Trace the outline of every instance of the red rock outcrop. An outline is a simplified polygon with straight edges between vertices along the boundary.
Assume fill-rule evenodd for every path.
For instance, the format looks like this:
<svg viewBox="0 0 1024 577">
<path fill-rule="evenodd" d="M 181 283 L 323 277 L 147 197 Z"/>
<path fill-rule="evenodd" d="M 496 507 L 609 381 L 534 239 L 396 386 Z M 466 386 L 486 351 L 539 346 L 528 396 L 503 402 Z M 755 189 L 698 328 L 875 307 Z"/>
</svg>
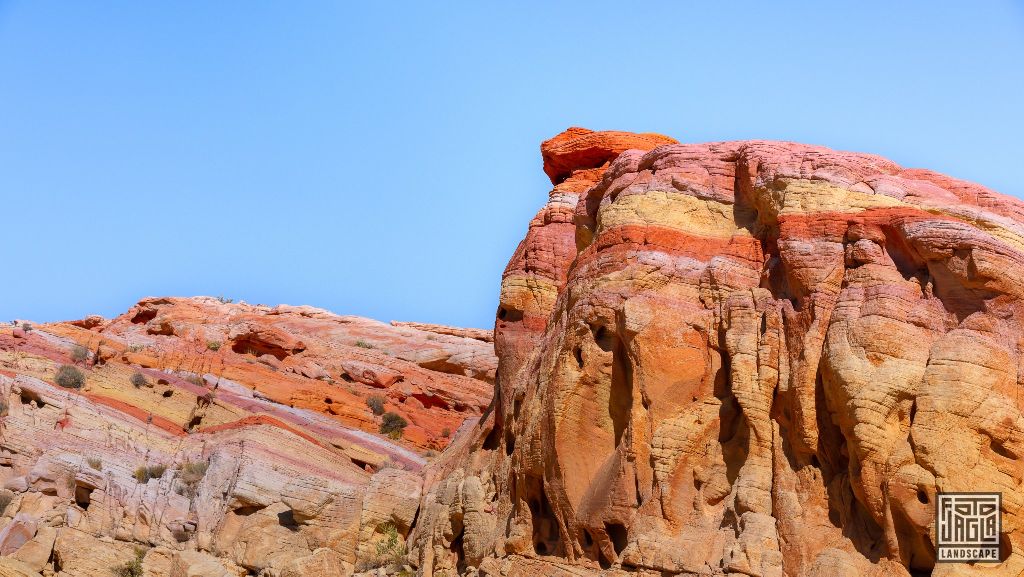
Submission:
<svg viewBox="0 0 1024 577">
<path fill-rule="evenodd" d="M 489 575 L 607 574 L 798 576 L 1018 575 L 1024 570 L 1021 516 L 1024 442 L 1019 395 L 1024 337 L 1024 204 L 981 187 L 872 156 L 788 143 L 755 141 L 667 145 L 623 152 L 602 171 L 587 153 L 574 173 L 571 154 L 544 169 L 558 185 L 505 271 L 495 332 L 498 366 L 495 402 L 477 426 L 428 468 L 419 521 L 411 536 L 414 558 L 425 574 L 476 568 Z M 1000 491 L 1003 495 L 1002 563 L 995 565 L 935 564 L 935 498 L 938 491 Z M 560 193 L 577 175 L 588 178 L 573 195 Z M 576 140 L 575 129 L 553 142 Z"/>
<path fill-rule="evenodd" d="M 393 530 L 399 541 L 409 530 L 421 496 L 419 470 L 435 450 L 447 445 L 465 420 L 475 421 L 491 396 L 496 360 L 488 331 L 382 323 L 363 318 L 340 316 L 312 307 L 255 306 L 201 298 L 146 298 L 125 314 L 109 321 L 96 316 L 64 324 L 0 326 L 0 514 L 10 521 L 0 531 L 0 575 L 56 574 L 62 577 L 106 577 L 135 560 L 134 546 L 141 546 L 145 576 L 261 575 L 265 576 L 344 575 L 373 561 Z M 409 422 L 399 440 L 380 434 L 381 420 L 366 401 L 378 395 L 382 410 L 396 413 Z M 83 379 L 78 383 L 56 379 L 59 366 L 73 365 Z"/>
</svg>

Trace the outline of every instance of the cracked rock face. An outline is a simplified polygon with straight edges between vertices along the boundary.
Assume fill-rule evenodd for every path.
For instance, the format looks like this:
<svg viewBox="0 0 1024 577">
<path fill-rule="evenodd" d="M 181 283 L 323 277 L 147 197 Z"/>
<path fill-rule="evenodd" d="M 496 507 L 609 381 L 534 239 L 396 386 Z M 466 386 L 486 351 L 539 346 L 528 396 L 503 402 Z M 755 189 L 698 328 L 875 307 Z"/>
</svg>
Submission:
<svg viewBox="0 0 1024 577">
<path fill-rule="evenodd" d="M 787 143 L 754 141 L 694 145 L 636 139 L 638 149 L 616 150 L 622 133 L 609 133 L 605 142 L 610 164 L 595 164 L 604 133 L 587 133 L 587 159 L 574 168 L 563 162 L 548 172 L 556 186 L 504 273 L 494 338 L 498 360 L 495 401 L 473 431 L 427 469 L 419 522 L 411 534 L 413 554 L 424 573 L 472 569 L 503 575 L 614 573 L 777 576 L 888 575 L 1016 575 L 1024 570 L 1024 538 L 1020 536 L 1024 442 L 1018 397 L 1024 321 L 1024 204 L 970 183 L 900 166 L 879 157 Z M 935 564 L 935 498 L 938 491 L 1002 491 L 1001 565 Z"/>
</svg>

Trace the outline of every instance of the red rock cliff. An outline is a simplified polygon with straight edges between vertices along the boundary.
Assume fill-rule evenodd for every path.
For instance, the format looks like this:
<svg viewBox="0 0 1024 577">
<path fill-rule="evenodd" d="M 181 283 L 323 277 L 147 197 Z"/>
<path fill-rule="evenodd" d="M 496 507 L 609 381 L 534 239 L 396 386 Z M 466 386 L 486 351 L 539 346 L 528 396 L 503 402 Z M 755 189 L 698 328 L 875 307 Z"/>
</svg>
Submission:
<svg viewBox="0 0 1024 577">
<path fill-rule="evenodd" d="M 1024 439 L 1018 391 L 1024 329 L 1024 203 L 923 169 L 906 169 L 880 157 L 783 142 L 672 143 L 666 138 L 571 130 L 544 144 L 545 172 L 558 184 L 504 273 L 495 336 L 498 359 L 496 399 L 476 429 L 427 470 L 427 485 L 412 543 L 417 563 L 427 573 L 473 567 L 499 575 L 569 574 L 584 570 L 649 574 L 792 576 L 953 574 L 953 565 L 936 566 L 933 540 L 936 491 L 1003 492 L 1002 565 L 989 569 L 955 566 L 956 574 L 1018 575 L 1024 568 L 1021 518 Z"/>
</svg>

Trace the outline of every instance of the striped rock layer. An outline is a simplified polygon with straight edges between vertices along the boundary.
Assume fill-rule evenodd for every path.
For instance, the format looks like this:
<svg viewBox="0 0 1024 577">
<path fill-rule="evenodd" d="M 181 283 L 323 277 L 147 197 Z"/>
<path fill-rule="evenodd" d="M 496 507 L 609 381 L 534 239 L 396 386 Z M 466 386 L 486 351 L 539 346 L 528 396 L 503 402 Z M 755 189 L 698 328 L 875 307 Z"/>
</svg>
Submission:
<svg viewBox="0 0 1024 577">
<path fill-rule="evenodd" d="M 456 436 L 464 421 L 475 422 L 490 398 L 496 362 L 490 332 L 420 324 L 388 324 L 308 307 L 246 305 L 201 298 L 148 298 L 113 320 L 98 318 L 34 326 L 20 322 L 0 327 L 0 576 L 109 577 L 135 561 L 138 549 L 146 577 L 350 575 L 354 569 L 379 564 L 378 544 L 408 533 L 418 509 L 421 486 L 420 468 Z M 399 439 L 380 434 L 381 419 L 366 402 L 373 397 L 408 423 Z M 56 373 L 64 365 L 74 367 L 85 379 L 78 388 L 61 386 Z"/>
<path fill-rule="evenodd" d="M 1024 202 L 926 170 L 905 169 L 883 158 L 790 143 L 761 141 L 688 144 L 637 136 L 626 151 L 618 148 L 623 134 L 571 130 L 544 145 L 545 169 L 556 186 L 505 271 L 494 335 L 498 360 L 495 402 L 478 424 L 428 467 L 418 522 L 411 535 L 412 557 L 425 575 L 478 570 L 488 575 L 587 574 L 804 576 L 1017 575 L 1023 571 L 1024 439 L 1019 391 L 1024 344 Z M 936 564 L 934 533 L 936 493 L 942 491 L 1002 492 L 1001 564 Z"/>
</svg>

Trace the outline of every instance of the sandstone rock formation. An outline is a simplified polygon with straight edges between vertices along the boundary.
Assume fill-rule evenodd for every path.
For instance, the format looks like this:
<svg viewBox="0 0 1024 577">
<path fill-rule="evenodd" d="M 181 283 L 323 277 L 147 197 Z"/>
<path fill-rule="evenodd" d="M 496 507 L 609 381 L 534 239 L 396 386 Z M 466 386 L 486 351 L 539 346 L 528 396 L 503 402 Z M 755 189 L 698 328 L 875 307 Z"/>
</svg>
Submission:
<svg viewBox="0 0 1024 577">
<path fill-rule="evenodd" d="M 930 171 L 906 169 L 879 157 L 782 142 L 677 143 L 666 136 L 571 129 L 542 144 L 542 159 L 553 188 L 503 273 L 494 331 L 344 317 L 310 307 L 246 305 L 205 297 L 143 299 L 125 315 L 35 326 L 18 320 L 0 330 L 0 576 L 106 576 L 123 567 L 154 577 L 360 575 L 609 576 L 894 577 L 1024 575 L 1022 424 L 1019 390 L 1024 370 L 1024 203 Z M 936 564 L 934 535 L 936 493 L 997 490 L 1003 494 L 1000 564 Z M 409 421 L 401 440 L 383 436 L 369 398 Z M 78 388 L 73 371 L 56 378 L 60 365 L 75 366 L 85 379 Z"/>
<path fill-rule="evenodd" d="M 374 558 L 378 544 L 392 527 L 401 538 L 408 533 L 418 508 L 422 483 L 418 471 L 434 451 L 447 445 L 465 420 L 475 421 L 490 399 L 496 364 L 489 332 L 430 325 L 391 325 L 357 317 L 338 316 L 313 307 L 254 306 L 201 297 L 144 299 L 122 316 L 34 326 L 19 321 L 0 330 L 0 516 L 0 575 L 109 576 L 135 562 L 147 576 L 261 576 L 348 575 Z M 385 410 L 401 415 L 408 423 L 400 440 L 379 434 L 380 421 L 366 401 L 379 395 Z M 54 376 L 61 365 L 74 366 L 84 377 L 81 388 L 60 387 Z"/>
<path fill-rule="evenodd" d="M 556 186 L 504 273 L 495 330 L 498 364 L 494 403 L 479 423 L 427 469 L 419 520 L 411 535 L 412 557 L 425 575 L 477 570 L 486 575 L 586 574 L 805 576 L 1018 575 L 1024 571 L 1021 507 L 1024 445 L 1019 395 L 1024 327 L 1024 203 L 927 170 L 906 169 L 879 157 L 782 142 L 679 144 L 573 129 L 544 144 L 545 171 Z M 933 537 L 936 491 L 1002 491 L 1002 564 L 936 564 Z"/>
</svg>

